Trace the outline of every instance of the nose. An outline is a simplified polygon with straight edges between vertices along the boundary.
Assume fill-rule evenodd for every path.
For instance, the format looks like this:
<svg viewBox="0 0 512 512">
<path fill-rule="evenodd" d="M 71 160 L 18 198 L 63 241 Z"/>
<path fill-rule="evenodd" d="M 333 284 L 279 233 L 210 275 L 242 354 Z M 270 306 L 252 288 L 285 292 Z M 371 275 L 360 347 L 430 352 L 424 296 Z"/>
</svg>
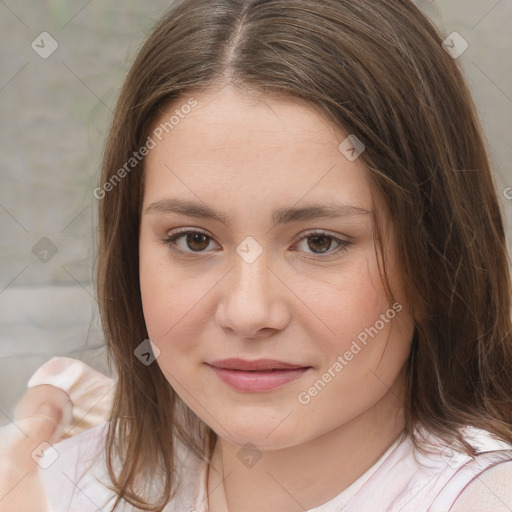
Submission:
<svg viewBox="0 0 512 512">
<path fill-rule="evenodd" d="M 274 271 L 268 265 L 267 259 L 261 256 L 250 264 L 237 256 L 233 268 L 224 279 L 216 312 L 216 321 L 219 326 L 226 331 L 230 331 L 233 336 L 246 339 L 255 339 L 269 336 L 284 329 L 290 321 L 290 311 L 287 297 L 290 293 Z"/>
</svg>

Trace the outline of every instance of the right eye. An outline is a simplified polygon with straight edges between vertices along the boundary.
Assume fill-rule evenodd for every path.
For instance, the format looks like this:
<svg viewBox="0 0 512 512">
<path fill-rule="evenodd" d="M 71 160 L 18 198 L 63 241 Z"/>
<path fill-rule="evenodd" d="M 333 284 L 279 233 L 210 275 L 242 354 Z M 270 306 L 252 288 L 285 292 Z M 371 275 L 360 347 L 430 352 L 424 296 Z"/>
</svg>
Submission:
<svg viewBox="0 0 512 512">
<path fill-rule="evenodd" d="M 173 251 L 182 253 L 187 256 L 192 255 L 195 253 L 203 253 L 214 239 L 205 233 L 196 229 L 186 228 L 178 228 L 170 233 L 166 239 L 162 242 Z M 180 246 L 178 242 L 183 239 L 184 241 Z"/>
</svg>

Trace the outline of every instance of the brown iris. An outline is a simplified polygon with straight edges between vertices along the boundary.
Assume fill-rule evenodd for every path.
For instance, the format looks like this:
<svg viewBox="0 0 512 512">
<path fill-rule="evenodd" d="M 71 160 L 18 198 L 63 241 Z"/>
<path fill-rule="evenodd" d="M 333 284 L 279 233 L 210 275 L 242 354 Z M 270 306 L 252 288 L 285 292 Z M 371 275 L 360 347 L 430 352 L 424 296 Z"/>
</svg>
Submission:
<svg viewBox="0 0 512 512">
<path fill-rule="evenodd" d="M 192 250 L 196 251 L 200 251 L 204 250 L 208 246 L 210 238 L 206 235 L 201 233 L 188 233 L 186 237 L 186 242 L 188 247 Z M 198 245 L 193 246 L 197 243 Z"/>
<path fill-rule="evenodd" d="M 314 250 L 317 242 L 318 241 L 324 241 L 324 243 L 322 243 L 317 244 L 321 246 L 319 252 L 323 252 L 327 251 L 330 247 L 332 242 L 332 237 L 330 237 L 326 235 L 315 235 L 313 236 L 307 237 L 311 240 L 309 241 L 308 242 L 308 247 L 316 252 L 318 252 Z M 312 239 L 313 243 L 310 243 Z"/>
</svg>

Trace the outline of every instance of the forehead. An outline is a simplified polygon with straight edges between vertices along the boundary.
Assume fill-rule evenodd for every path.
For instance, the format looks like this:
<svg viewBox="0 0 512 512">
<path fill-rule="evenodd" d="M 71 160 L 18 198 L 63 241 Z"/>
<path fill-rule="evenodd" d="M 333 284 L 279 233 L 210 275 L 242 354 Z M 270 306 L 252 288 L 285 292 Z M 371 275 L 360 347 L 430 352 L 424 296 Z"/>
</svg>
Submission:
<svg viewBox="0 0 512 512">
<path fill-rule="evenodd" d="M 294 203 L 302 199 L 311 200 L 340 201 L 370 210 L 372 202 L 367 171 L 359 160 L 350 161 L 338 147 L 348 136 L 317 109 L 297 98 L 287 97 L 261 97 L 228 86 L 185 96 L 168 106 L 153 127 L 151 136 L 155 144 L 145 159 L 145 179 L 144 204 L 160 199 L 166 192 L 229 200 L 233 201 L 237 196 L 241 202 L 260 200 Z"/>
</svg>

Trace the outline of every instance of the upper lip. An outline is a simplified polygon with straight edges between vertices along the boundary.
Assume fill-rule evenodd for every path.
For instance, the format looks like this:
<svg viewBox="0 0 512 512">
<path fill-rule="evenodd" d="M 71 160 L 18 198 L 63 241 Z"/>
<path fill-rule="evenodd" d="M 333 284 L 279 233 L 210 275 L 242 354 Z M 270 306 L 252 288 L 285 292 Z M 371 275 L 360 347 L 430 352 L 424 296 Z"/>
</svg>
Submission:
<svg viewBox="0 0 512 512">
<path fill-rule="evenodd" d="M 214 361 L 208 364 L 211 366 L 219 368 L 241 370 L 249 371 L 252 370 L 292 369 L 301 368 L 306 368 L 307 366 L 277 360 L 269 359 L 246 360 L 239 358 L 229 358 Z"/>
</svg>

